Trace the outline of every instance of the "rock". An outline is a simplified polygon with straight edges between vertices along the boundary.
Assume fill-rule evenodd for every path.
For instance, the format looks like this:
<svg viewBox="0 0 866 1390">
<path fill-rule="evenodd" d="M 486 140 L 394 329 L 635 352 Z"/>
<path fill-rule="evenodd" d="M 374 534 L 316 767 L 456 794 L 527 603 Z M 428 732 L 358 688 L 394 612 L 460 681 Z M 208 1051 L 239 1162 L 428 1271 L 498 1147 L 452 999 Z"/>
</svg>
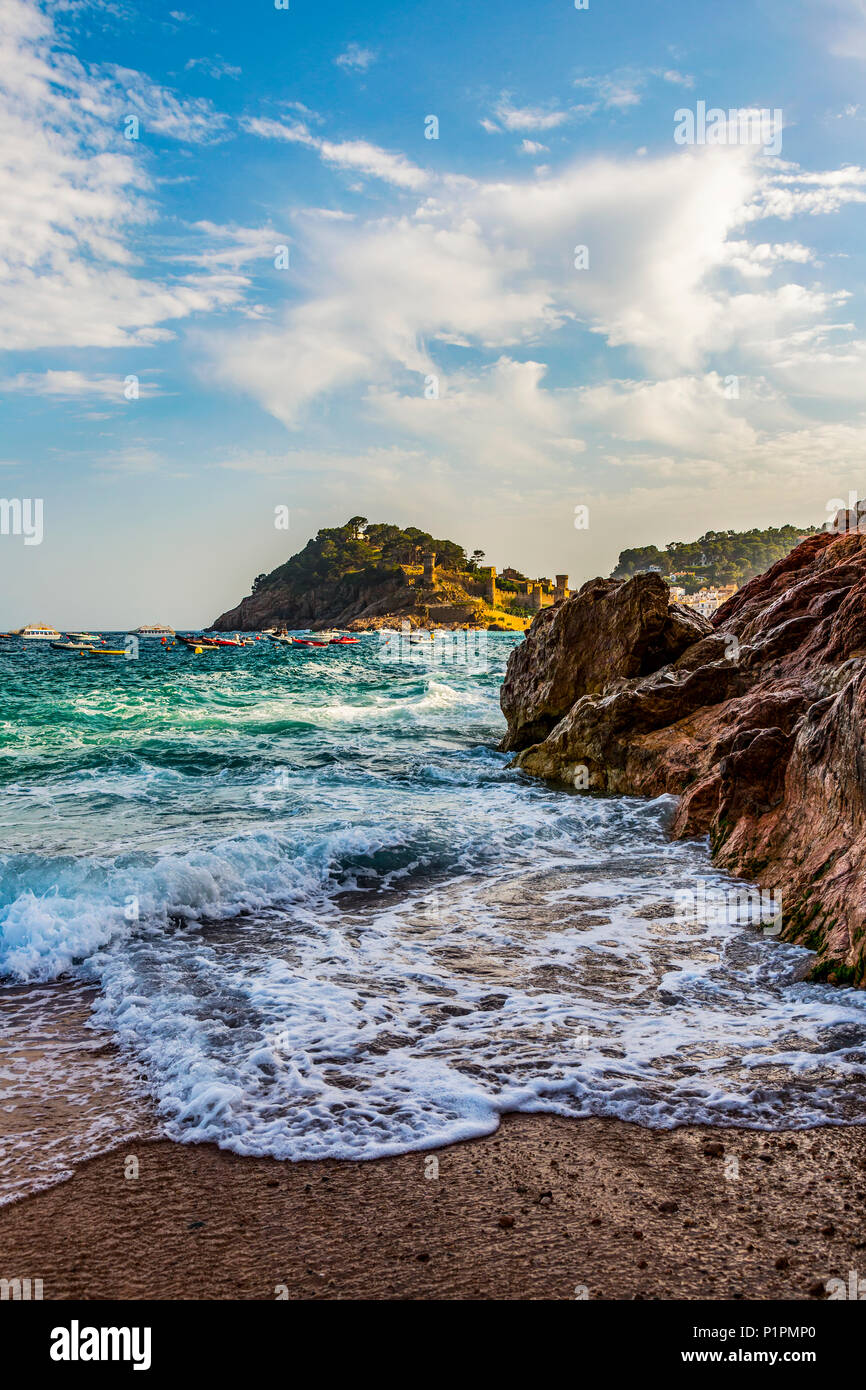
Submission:
<svg viewBox="0 0 866 1390">
<path fill-rule="evenodd" d="M 781 1271 L 789 1269 L 790 1262 L 787 1256 L 780 1256 L 775 1262 L 775 1269 Z"/>
<path fill-rule="evenodd" d="M 723 1144 L 718 1141 L 707 1141 L 704 1145 L 703 1151 L 706 1157 L 723 1157 L 725 1152 Z"/>
<path fill-rule="evenodd" d="M 669 604 L 669 589 L 658 574 L 641 574 L 628 580 L 593 579 L 568 600 L 542 612 L 534 620 L 524 643 L 512 652 L 500 702 L 509 727 L 501 746 L 505 750 L 519 750 L 544 739 L 581 696 L 600 693 L 616 678 L 633 678 L 654 670 L 672 660 L 704 634 L 711 632 L 710 624 L 688 610 Z"/>
<path fill-rule="evenodd" d="M 526 773 L 595 793 L 679 797 L 671 833 L 678 838 L 708 834 L 715 863 L 782 896 L 782 935 L 818 953 L 810 978 L 860 985 L 866 984 L 866 533 L 813 534 L 769 570 L 748 583 L 707 622 L 668 602 L 668 589 L 658 574 L 641 574 L 628 581 L 592 580 L 568 600 L 537 615 L 526 640 L 510 657 L 500 701 L 509 726 L 502 747 L 518 752 L 517 765 Z"/>
<path fill-rule="evenodd" d="M 515 1223 L 515 1219 L 512 1215 L 504 1214 L 500 1216 L 498 1223 L 499 1227 L 505 1229 L 510 1229 L 514 1227 Z"/>
<path fill-rule="evenodd" d="M 674 1200 L 666 1200 L 658 1203 L 658 1211 L 664 1214 L 671 1214 L 676 1213 L 679 1209 L 678 1203 Z"/>
</svg>

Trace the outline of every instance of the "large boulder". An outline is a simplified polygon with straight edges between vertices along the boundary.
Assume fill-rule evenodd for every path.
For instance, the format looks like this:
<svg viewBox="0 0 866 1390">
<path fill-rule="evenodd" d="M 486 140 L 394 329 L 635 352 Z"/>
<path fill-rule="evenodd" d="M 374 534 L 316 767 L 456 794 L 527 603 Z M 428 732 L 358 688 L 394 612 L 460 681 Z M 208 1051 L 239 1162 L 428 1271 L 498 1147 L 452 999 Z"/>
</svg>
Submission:
<svg viewBox="0 0 866 1390">
<path fill-rule="evenodd" d="M 667 588 L 658 575 L 643 574 L 627 582 L 594 580 L 570 600 L 537 617 L 526 642 L 510 660 L 501 699 L 509 727 L 503 747 L 519 750 L 518 764 L 525 772 L 592 792 L 654 796 L 669 792 L 680 798 L 673 824 L 674 836 L 708 834 L 715 862 L 782 895 L 785 936 L 818 951 L 817 977 L 866 984 L 866 534 L 853 531 L 812 535 L 764 574 L 749 582 L 707 623 L 667 603 Z"/>
<path fill-rule="evenodd" d="M 525 641 L 510 656 L 500 702 L 509 727 L 501 746 L 505 751 L 522 749 L 545 738 L 582 695 L 601 693 L 614 679 L 636 677 L 659 668 L 712 629 L 708 622 L 684 608 L 669 604 L 669 589 L 660 575 L 647 573 L 625 580 L 592 579 L 569 599 L 543 611 L 535 618 Z"/>
</svg>

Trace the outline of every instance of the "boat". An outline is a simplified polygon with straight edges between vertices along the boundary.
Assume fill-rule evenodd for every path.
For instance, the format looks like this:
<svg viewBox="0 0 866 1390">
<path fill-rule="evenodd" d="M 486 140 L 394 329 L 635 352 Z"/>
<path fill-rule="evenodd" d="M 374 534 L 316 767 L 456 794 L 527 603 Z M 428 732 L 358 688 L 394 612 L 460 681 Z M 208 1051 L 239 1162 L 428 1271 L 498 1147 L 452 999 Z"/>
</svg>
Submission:
<svg viewBox="0 0 866 1390">
<path fill-rule="evenodd" d="M 203 639 L 208 645 L 214 645 L 222 647 L 240 647 L 244 645 L 242 640 L 235 638 L 219 638 L 210 636 Z"/>
<path fill-rule="evenodd" d="M 79 648 L 88 655 L 101 656 L 127 656 L 126 649 L 111 649 L 104 647 L 96 647 L 90 646 Z"/>
<path fill-rule="evenodd" d="M 52 649 L 68 651 L 87 651 L 91 650 L 89 644 L 72 642 L 73 641 L 52 641 L 50 644 Z"/>
<path fill-rule="evenodd" d="M 325 630 L 316 633 L 314 637 L 328 643 L 343 635 L 337 630 Z"/>
<path fill-rule="evenodd" d="M 207 639 L 186 637 L 177 633 L 177 640 L 186 647 L 197 652 L 204 650 L 213 650 L 217 651 L 221 649 L 217 643 Z"/>
<path fill-rule="evenodd" d="M 311 639 L 294 638 L 293 645 L 304 647 L 313 647 L 324 648 L 330 646 L 329 642 Z"/>
<path fill-rule="evenodd" d="M 143 638 L 155 637 L 160 638 L 172 637 L 176 635 L 174 629 L 169 626 L 164 624 L 155 623 L 153 624 L 144 624 L 133 630 L 134 635 Z"/>
<path fill-rule="evenodd" d="M 267 636 L 269 641 L 278 645 L 293 645 L 298 640 L 291 636 L 285 635 L 268 633 Z"/>
<path fill-rule="evenodd" d="M 71 642 L 76 642 L 86 644 L 100 643 L 104 640 L 101 635 L 85 632 L 67 632 L 66 637 Z"/>
<path fill-rule="evenodd" d="M 43 623 L 32 623 L 15 632 L 15 635 L 27 640 L 38 640 L 57 641 L 62 640 L 62 634 L 57 629 Z"/>
<path fill-rule="evenodd" d="M 357 644 L 360 639 L 350 636 L 339 636 L 341 637 L 332 638 L 329 645 L 338 645 Z"/>
</svg>

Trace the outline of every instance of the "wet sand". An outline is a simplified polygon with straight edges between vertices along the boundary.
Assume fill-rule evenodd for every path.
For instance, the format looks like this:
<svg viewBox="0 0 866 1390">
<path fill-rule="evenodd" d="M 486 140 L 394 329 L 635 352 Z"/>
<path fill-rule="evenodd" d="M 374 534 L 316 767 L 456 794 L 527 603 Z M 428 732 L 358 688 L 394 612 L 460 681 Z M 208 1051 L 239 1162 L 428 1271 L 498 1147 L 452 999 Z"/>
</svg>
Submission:
<svg viewBox="0 0 866 1390">
<path fill-rule="evenodd" d="M 617 1121 L 518 1115 L 506 1117 L 495 1135 L 437 1150 L 368 1162 L 289 1163 L 243 1158 L 206 1146 L 183 1146 L 164 1141 L 138 1143 L 84 1163 L 71 1180 L 0 1209 L 0 1277 L 43 1278 L 45 1300 L 84 1299 L 429 1299 L 810 1299 L 823 1296 L 823 1283 L 866 1268 L 866 1128 L 831 1127 L 787 1134 L 694 1127 L 654 1132 Z M 130 1155 L 138 1159 L 139 1177 L 126 1178 Z"/>
</svg>

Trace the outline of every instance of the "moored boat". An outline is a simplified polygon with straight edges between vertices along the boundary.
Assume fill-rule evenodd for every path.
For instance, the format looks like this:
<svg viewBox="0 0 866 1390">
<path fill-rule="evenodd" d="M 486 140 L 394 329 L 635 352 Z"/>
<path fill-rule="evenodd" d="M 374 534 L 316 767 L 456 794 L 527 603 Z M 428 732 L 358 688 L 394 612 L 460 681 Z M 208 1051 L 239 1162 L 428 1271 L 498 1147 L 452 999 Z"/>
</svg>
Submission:
<svg viewBox="0 0 866 1390">
<path fill-rule="evenodd" d="M 175 630 L 166 624 L 155 623 L 153 624 L 144 624 L 133 630 L 134 635 L 143 638 L 164 638 L 176 636 Z"/>
<path fill-rule="evenodd" d="M 201 638 L 187 637 L 177 634 L 177 641 L 187 648 L 195 651 L 210 650 L 218 651 L 221 647 L 215 642 Z"/>
<path fill-rule="evenodd" d="M 27 640 L 35 640 L 58 641 L 63 639 L 60 631 L 50 625 L 39 623 L 30 623 L 13 634 Z"/>
</svg>

